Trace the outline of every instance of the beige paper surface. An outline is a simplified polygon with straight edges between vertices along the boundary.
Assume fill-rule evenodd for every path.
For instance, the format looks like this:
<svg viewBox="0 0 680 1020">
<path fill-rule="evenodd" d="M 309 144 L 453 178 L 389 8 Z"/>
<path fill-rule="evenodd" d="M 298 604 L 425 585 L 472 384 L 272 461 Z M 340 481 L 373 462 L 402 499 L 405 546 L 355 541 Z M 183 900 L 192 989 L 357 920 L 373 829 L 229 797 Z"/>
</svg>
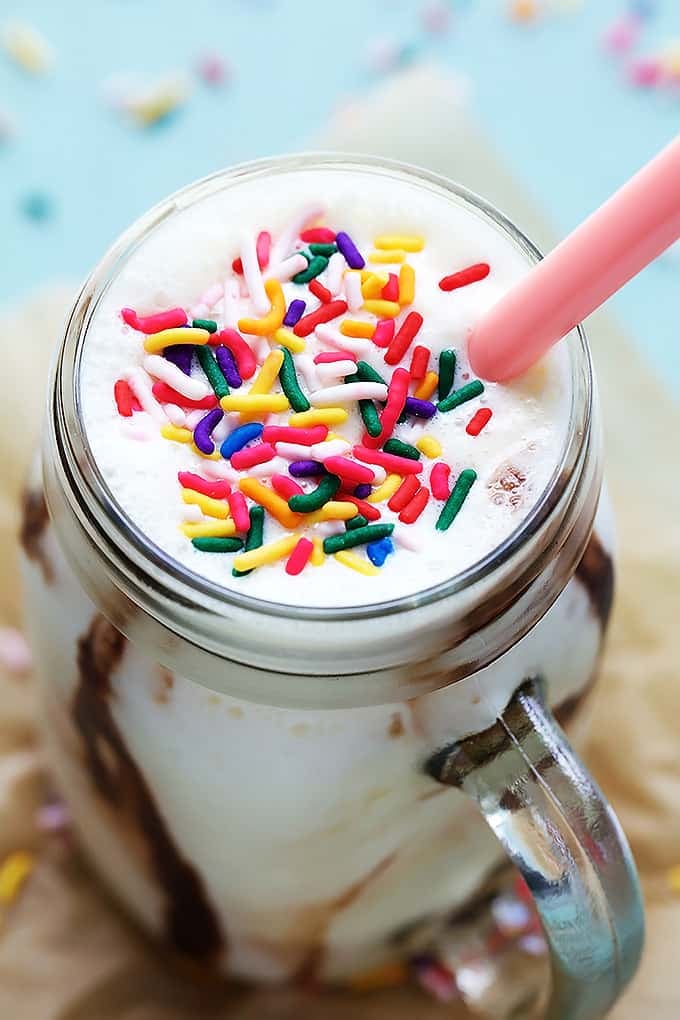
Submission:
<svg viewBox="0 0 680 1020">
<path fill-rule="evenodd" d="M 649 913 L 648 945 L 640 975 L 612 1016 L 616 1020 L 676 1020 L 680 1013 L 680 976 L 676 961 L 680 930 L 680 897 L 674 900 L 664 878 L 664 870 L 680 861 L 680 493 L 677 443 L 680 436 L 680 411 L 662 391 L 622 330 L 602 313 L 589 324 L 605 414 L 609 482 L 618 519 L 620 546 L 618 595 L 603 677 L 596 692 L 585 756 L 612 801 L 626 829 L 645 880 Z M 30 680 L 0 673 L 0 858 L 13 849 L 36 848 L 39 864 L 18 901 L 0 922 L 0 1017 L 4 1020 L 215 1020 L 345 1020 L 457 1019 L 463 1015 L 456 1007 L 437 1005 L 414 988 L 376 994 L 349 1003 L 343 996 L 314 999 L 302 992 L 270 993 L 205 989 L 186 982 L 166 966 L 117 912 L 78 863 L 66 860 L 36 832 L 33 817 L 43 786 L 42 760 L 33 725 L 35 706 Z M 382 154 L 425 165 L 458 180 L 489 198 L 541 245 L 551 245 L 550 228 L 503 169 L 458 102 L 454 85 L 437 72 L 422 68 L 392 82 L 371 102 L 343 113 L 324 139 L 325 147 Z M 15 314 L 2 316 L 3 359 L 8 368 L 0 381 L 0 465 L 0 626 L 15 625 L 20 615 L 15 541 L 19 486 L 35 439 L 42 406 L 41 378 L 70 297 L 63 289 L 41 295 Z"/>
</svg>

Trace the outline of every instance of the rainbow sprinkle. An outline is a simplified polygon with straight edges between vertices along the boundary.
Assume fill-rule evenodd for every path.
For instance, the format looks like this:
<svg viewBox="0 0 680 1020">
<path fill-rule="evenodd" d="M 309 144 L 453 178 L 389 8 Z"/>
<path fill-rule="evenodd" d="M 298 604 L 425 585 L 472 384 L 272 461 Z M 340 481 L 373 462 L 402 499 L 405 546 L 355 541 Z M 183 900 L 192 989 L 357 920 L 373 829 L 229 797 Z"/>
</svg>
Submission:
<svg viewBox="0 0 680 1020">
<path fill-rule="evenodd" d="M 264 230 L 243 239 L 229 277 L 208 287 L 192 308 L 173 307 L 147 315 L 125 307 L 120 314 L 126 326 L 140 334 L 140 361 L 115 382 L 113 397 L 120 417 L 129 420 L 142 410 L 167 441 L 183 444 L 194 461 L 190 469 L 178 472 L 181 531 L 199 555 L 230 555 L 234 578 L 275 563 L 293 578 L 331 558 L 367 578 L 379 575 L 387 562 L 419 549 L 418 536 L 407 532 L 433 501 L 441 503 L 434 531 L 448 530 L 463 507 L 477 474 L 463 463 L 453 468 L 443 457 L 442 444 L 428 432 L 432 419 L 471 402 L 471 412 L 455 423 L 464 445 L 490 425 L 492 409 L 472 405 L 485 391 L 482 382 L 460 374 L 453 348 L 436 355 L 418 339 L 426 323 L 418 309 L 417 273 L 409 258 L 426 247 L 427 238 L 402 232 L 374 237 L 370 249 L 362 252 L 348 232 L 322 223 L 319 207 L 301 213 L 279 238 Z M 454 269 L 438 282 L 443 291 L 454 291 L 486 279 L 492 267 L 484 263 Z M 346 438 L 341 428 L 357 410 L 366 429 L 359 442 Z M 268 521 L 275 520 L 286 532 L 268 535 Z M 380 372 L 366 358 L 381 358 Z"/>
</svg>

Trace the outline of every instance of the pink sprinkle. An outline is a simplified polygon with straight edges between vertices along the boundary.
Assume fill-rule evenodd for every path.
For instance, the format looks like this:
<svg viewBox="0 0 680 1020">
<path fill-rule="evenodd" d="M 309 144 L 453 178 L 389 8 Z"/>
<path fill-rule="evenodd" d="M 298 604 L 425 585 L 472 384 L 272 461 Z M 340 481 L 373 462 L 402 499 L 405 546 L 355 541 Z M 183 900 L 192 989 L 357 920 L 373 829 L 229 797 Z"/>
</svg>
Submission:
<svg viewBox="0 0 680 1020">
<path fill-rule="evenodd" d="M 265 463 L 273 459 L 275 455 L 275 449 L 270 443 L 261 443 L 250 447 L 246 447 L 234 453 L 230 459 L 231 464 L 237 471 L 246 470 L 256 465 Z"/>
<path fill-rule="evenodd" d="M 388 454 L 376 449 L 370 449 L 361 445 L 355 445 L 353 449 L 354 456 L 363 463 L 376 464 L 384 468 L 389 473 L 394 473 L 402 475 L 419 474 L 423 468 L 422 462 L 392 454 Z"/>
<path fill-rule="evenodd" d="M 381 320 L 377 324 L 371 341 L 379 348 L 387 348 L 390 344 L 394 336 L 395 328 L 395 324 L 393 319 Z"/>
<path fill-rule="evenodd" d="M 459 993 L 454 975 L 442 964 L 433 961 L 425 966 L 418 966 L 417 971 L 418 980 L 422 987 L 427 991 L 437 1000 L 441 1002 L 450 1002 L 459 997 Z"/>
<path fill-rule="evenodd" d="M 288 500 L 294 495 L 300 495 L 304 493 L 304 490 L 292 477 L 281 474 L 274 474 L 271 478 L 272 485 L 276 493 L 284 499 Z"/>
<path fill-rule="evenodd" d="M 662 70 L 660 65 L 656 58 L 647 57 L 649 58 L 640 58 L 634 61 L 629 65 L 628 72 L 628 77 L 631 83 L 638 87 L 652 87 L 658 84 L 662 76 Z"/>
<path fill-rule="evenodd" d="M 222 57 L 215 53 L 208 53 L 199 59 L 198 68 L 198 74 L 206 83 L 214 86 L 223 84 L 229 77 L 229 70 L 228 66 Z"/>
<path fill-rule="evenodd" d="M 334 231 L 324 227 L 313 227 L 302 231 L 299 238 L 306 243 L 331 243 L 335 242 L 336 236 Z"/>
<path fill-rule="evenodd" d="M 307 564 L 311 556 L 314 547 L 312 541 L 302 536 L 291 553 L 285 567 L 286 573 L 292 576 L 300 574 Z"/>
<path fill-rule="evenodd" d="M 258 235 L 256 243 L 256 251 L 258 263 L 261 269 L 266 268 L 269 263 L 272 241 L 270 232 L 265 231 L 261 231 Z"/>
<path fill-rule="evenodd" d="M 121 309 L 121 315 L 126 324 L 137 330 L 149 335 L 171 328 L 177 328 L 187 324 L 187 316 L 184 310 L 180 307 L 140 318 L 132 308 L 125 308 Z"/>
<path fill-rule="evenodd" d="M 472 436 L 477 436 L 488 423 L 492 416 L 492 410 L 488 408 L 480 408 L 473 416 L 466 427 L 466 432 Z"/>
<path fill-rule="evenodd" d="M 612 54 L 621 54 L 631 49 L 637 41 L 641 28 L 641 20 L 632 13 L 624 15 L 613 22 L 606 31 L 603 38 L 603 47 Z"/>
<path fill-rule="evenodd" d="M 228 497 L 228 502 L 233 520 L 237 531 L 246 532 L 250 529 L 250 520 L 245 497 L 240 491 L 232 491 Z"/>
<path fill-rule="evenodd" d="M 324 425 L 319 425 L 308 428 L 299 428 L 291 426 L 265 426 L 262 433 L 262 442 L 267 443 L 292 443 L 303 446 L 311 446 L 315 444 L 324 442 L 328 434 L 328 427 Z"/>
<path fill-rule="evenodd" d="M 393 273 L 389 273 L 388 281 L 383 288 L 381 294 L 382 299 L 393 302 L 398 302 L 399 298 L 399 280 L 397 275 Z"/>
<path fill-rule="evenodd" d="M 430 475 L 430 488 L 435 499 L 446 501 L 451 493 L 450 492 L 449 478 L 451 469 L 449 465 L 440 461 L 433 465 Z"/>
<path fill-rule="evenodd" d="M 26 674 L 30 670 L 32 663 L 32 657 L 30 649 L 22 633 L 14 628 L 0 628 L 0 663 L 11 673 L 18 676 Z"/>
<path fill-rule="evenodd" d="M 39 830 L 46 832 L 57 832 L 65 830 L 69 827 L 71 820 L 70 813 L 65 803 L 61 801 L 53 801 L 55 802 L 45 804 L 38 808 L 35 818 L 36 824 Z"/>
<path fill-rule="evenodd" d="M 332 456 L 325 459 L 324 464 L 328 471 L 332 474 L 338 475 L 341 479 L 357 484 L 372 484 L 375 479 L 375 474 L 371 469 L 352 461 L 347 458 L 340 456 Z"/>
<path fill-rule="evenodd" d="M 220 499 L 224 499 L 228 497 L 231 491 L 231 484 L 226 480 L 218 480 L 212 481 L 194 473 L 186 471 L 180 471 L 178 474 L 178 480 L 181 486 L 203 494 L 211 498 Z"/>
<path fill-rule="evenodd" d="M 314 362 L 317 364 L 326 364 L 346 360 L 351 360 L 356 362 L 356 354 L 354 353 L 342 350 L 330 352 L 323 352 L 314 356 Z"/>
</svg>

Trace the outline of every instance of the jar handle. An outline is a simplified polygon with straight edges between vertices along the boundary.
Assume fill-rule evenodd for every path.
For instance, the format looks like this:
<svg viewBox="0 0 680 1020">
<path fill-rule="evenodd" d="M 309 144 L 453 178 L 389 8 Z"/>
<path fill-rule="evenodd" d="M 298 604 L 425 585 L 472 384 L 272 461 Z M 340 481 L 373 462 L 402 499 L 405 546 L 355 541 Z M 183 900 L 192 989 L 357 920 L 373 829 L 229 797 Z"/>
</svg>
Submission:
<svg viewBox="0 0 680 1020">
<path fill-rule="evenodd" d="M 552 991 L 545 1015 L 548 1020 L 594 1020 L 605 1016 L 637 969 L 644 938 L 644 918 L 638 879 L 630 850 L 616 817 L 593 780 L 575 754 L 541 696 L 541 684 L 534 680 L 524 683 L 491 728 L 435 753 L 426 769 L 438 781 L 461 789 L 475 801 L 531 891 L 551 952 Z"/>
</svg>

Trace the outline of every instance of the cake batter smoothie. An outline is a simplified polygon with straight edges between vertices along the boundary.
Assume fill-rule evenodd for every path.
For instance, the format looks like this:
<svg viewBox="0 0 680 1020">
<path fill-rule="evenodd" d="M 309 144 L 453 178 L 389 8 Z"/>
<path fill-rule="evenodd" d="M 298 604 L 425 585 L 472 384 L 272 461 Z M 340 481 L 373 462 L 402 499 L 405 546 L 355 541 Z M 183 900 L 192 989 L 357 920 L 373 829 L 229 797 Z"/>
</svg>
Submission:
<svg viewBox="0 0 680 1020">
<path fill-rule="evenodd" d="M 545 696 L 562 722 L 571 723 L 593 681 L 612 597 L 611 539 L 604 508 L 596 516 L 600 483 L 599 436 L 584 341 L 575 333 L 516 383 L 488 384 L 470 372 L 466 341 L 478 318 L 532 265 L 534 251 L 497 213 L 451 186 L 408 169 L 327 157 L 261 163 L 200 183 L 159 207 L 121 240 L 88 282 L 74 311 L 55 369 L 43 465 L 28 492 L 24 530 L 28 615 L 43 673 L 46 725 L 55 770 L 93 864 L 132 913 L 170 947 L 228 975 L 267 981 L 352 981 L 407 960 L 473 901 L 505 856 L 479 811 L 470 779 L 499 755 L 504 738 Z M 502 780 L 496 795 L 506 811 L 528 809 L 517 788 L 514 805 Z"/>
</svg>

